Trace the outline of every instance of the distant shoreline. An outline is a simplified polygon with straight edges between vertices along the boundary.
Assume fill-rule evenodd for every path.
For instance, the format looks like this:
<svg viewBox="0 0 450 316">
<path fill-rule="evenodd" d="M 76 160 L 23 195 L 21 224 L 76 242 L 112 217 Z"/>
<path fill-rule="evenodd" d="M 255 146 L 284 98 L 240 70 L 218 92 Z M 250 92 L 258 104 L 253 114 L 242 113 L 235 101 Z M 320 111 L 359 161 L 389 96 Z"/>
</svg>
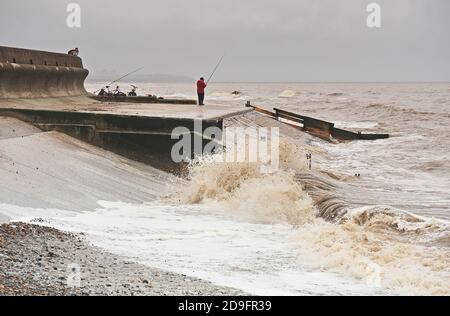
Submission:
<svg viewBox="0 0 450 316">
<path fill-rule="evenodd" d="M 177 75 L 161 74 L 133 74 L 121 81 L 140 83 L 152 82 L 159 83 L 190 83 L 195 82 L 195 79 L 188 76 Z M 86 80 L 88 82 L 105 82 L 109 83 L 124 75 L 120 74 L 112 73 L 114 74 L 103 74 L 99 75 L 93 74 L 89 76 Z"/>
<path fill-rule="evenodd" d="M 272 82 L 268 81 L 260 81 L 262 82 L 254 81 L 216 81 L 212 84 L 319 84 L 341 84 L 345 85 L 350 84 L 356 84 L 367 85 L 374 84 L 372 85 L 387 84 L 402 85 L 415 84 L 419 85 L 426 84 L 450 84 L 450 82 L 441 81 L 427 82 L 418 82 L 414 81 L 408 82 L 347 82 L 342 81 L 342 82 L 337 81 L 337 82 L 330 81 L 318 82 L 299 82 L 295 81 L 291 82 L 287 81 L 286 82 L 280 81 L 276 81 Z M 127 79 L 122 82 L 148 83 L 174 84 L 191 84 L 196 82 L 193 78 L 191 81 L 155 81 L 149 80 L 141 81 L 137 80 Z M 100 83 L 111 82 L 106 79 L 90 78 L 85 79 L 87 83 Z"/>
</svg>

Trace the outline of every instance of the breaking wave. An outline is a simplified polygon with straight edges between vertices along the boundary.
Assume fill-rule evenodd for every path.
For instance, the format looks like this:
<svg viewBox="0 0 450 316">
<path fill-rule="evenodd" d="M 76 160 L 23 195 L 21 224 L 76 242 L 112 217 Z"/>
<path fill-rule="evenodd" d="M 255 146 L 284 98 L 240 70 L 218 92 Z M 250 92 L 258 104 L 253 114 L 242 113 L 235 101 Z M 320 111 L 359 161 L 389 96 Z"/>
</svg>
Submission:
<svg viewBox="0 0 450 316">
<path fill-rule="evenodd" d="M 204 204 L 220 212 L 225 212 L 242 220 L 266 224 L 281 223 L 289 223 L 296 231 L 296 238 L 299 260 L 312 268 L 339 273 L 367 281 L 369 285 L 378 286 L 398 294 L 437 295 L 450 295 L 450 225 L 446 222 L 422 217 L 390 207 L 377 206 L 358 208 L 351 208 L 332 193 L 334 184 L 325 180 L 327 175 L 316 175 L 306 170 L 306 163 L 300 159 L 305 151 L 301 147 L 282 142 L 280 156 L 282 162 L 279 170 L 270 174 L 262 174 L 258 163 L 222 163 L 214 156 L 202 158 L 192 163 L 189 169 L 189 178 L 175 188 L 173 197 L 183 204 Z"/>
<path fill-rule="evenodd" d="M 297 92 L 292 90 L 284 90 L 283 92 L 279 94 L 279 97 L 282 98 L 291 98 L 296 96 L 297 94 Z"/>
</svg>

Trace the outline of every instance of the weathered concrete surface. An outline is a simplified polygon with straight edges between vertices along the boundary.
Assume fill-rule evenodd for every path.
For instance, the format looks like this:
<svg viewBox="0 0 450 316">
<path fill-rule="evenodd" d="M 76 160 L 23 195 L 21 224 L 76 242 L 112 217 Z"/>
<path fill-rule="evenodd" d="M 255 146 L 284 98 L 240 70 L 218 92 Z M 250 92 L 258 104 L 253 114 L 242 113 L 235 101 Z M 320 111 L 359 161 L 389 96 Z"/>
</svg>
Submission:
<svg viewBox="0 0 450 316">
<path fill-rule="evenodd" d="M 0 141 L 4 139 L 19 138 L 32 135 L 42 131 L 38 128 L 33 126 L 11 118 L 5 117 L 0 117 Z"/>
<path fill-rule="evenodd" d="M 152 104 L 102 103 L 86 97 L 63 97 L 59 98 L 9 99 L 0 99 L 0 115 L 13 117 L 32 124 L 44 131 L 58 131 L 132 159 L 145 163 L 166 171 L 179 173 L 185 165 L 174 163 L 171 158 L 171 151 L 173 146 L 178 140 L 172 138 L 172 131 L 178 127 L 185 127 L 191 132 L 192 144 L 198 135 L 194 130 L 195 120 L 202 121 L 202 131 L 211 126 L 222 128 L 223 119 L 247 112 L 250 109 L 222 106 L 200 107 L 193 105 Z M 201 143 L 205 145 L 210 141 L 202 138 Z"/>
<path fill-rule="evenodd" d="M 178 127 L 188 128 L 193 143 L 199 140 L 205 145 L 210 141 L 202 137 L 204 129 L 213 126 L 222 128 L 224 119 L 250 110 L 249 109 L 220 106 L 199 107 L 193 104 L 153 104 L 118 102 L 99 102 L 88 95 L 84 88 L 84 81 L 88 73 L 83 67 L 81 59 L 77 57 L 61 54 L 3 47 L 0 47 L 0 115 L 11 117 L 30 123 L 44 131 L 58 131 L 132 159 L 169 171 L 177 172 L 183 167 L 171 160 L 171 151 L 177 140 L 172 139 L 172 131 Z M 202 121 L 202 131 L 195 130 L 195 121 Z"/>
<path fill-rule="evenodd" d="M 0 118 L 0 154 L 0 208 L 6 205 L 14 205 L 24 207 L 78 211 L 91 211 L 98 207 L 97 200 L 120 201 L 131 203 L 141 203 L 153 200 L 166 193 L 166 181 L 170 179 L 170 175 L 138 162 L 133 161 L 57 132 L 44 132 L 16 119 L 8 118 Z"/>
<path fill-rule="evenodd" d="M 129 103 L 107 102 L 100 102 L 87 97 L 82 96 L 80 97 L 39 98 L 27 99 L 0 99 L 0 108 L 7 109 L 22 109 L 45 110 L 76 112 L 99 113 L 117 115 L 141 116 L 165 119 L 165 118 L 211 120 L 222 119 L 245 113 L 252 111 L 252 109 L 242 107 L 238 107 L 217 105 L 210 105 L 203 107 L 193 105 L 181 104 L 145 104 Z"/>
<path fill-rule="evenodd" d="M 42 51 L 18 48 L 0 46 L 0 62 L 4 63 L 21 64 L 26 64 L 46 66 L 64 67 L 79 68 L 83 68 L 82 60 L 78 57 L 72 56 L 67 54 Z"/>
<path fill-rule="evenodd" d="M 200 130 L 196 130 L 196 124 L 193 119 L 175 118 L 165 118 L 146 116 L 121 115 L 102 112 L 96 113 L 88 112 L 65 111 L 26 109 L 0 109 L 0 115 L 16 118 L 34 125 L 44 131 L 59 131 L 84 141 L 130 158 L 170 172 L 179 172 L 184 166 L 173 161 L 171 156 L 172 148 L 179 139 L 172 139 L 172 132 L 179 127 L 184 127 L 188 134 L 182 137 L 191 137 L 191 143 L 195 144 L 196 140 L 201 142 L 204 147 L 211 140 L 203 138 L 203 131 L 209 127 L 223 128 L 223 120 L 201 120 Z"/>
<path fill-rule="evenodd" d="M 33 99 L 16 99 L 0 100 L 0 115 L 17 118 L 45 131 L 57 131 L 62 132 L 91 144 L 119 154 L 123 156 L 169 172 L 177 173 L 182 172 L 185 165 L 176 163 L 172 160 L 171 153 L 174 144 L 178 142 L 178 139 L 172 139 L 172 131 L 178 127 L 186 127 L 190 132 L 191 142 L 193 145 L 198 137 L 204 147 L 210 140 L 204 138 L 195 131 L 195 120 L 202 121 L 202 133 L 207 127 L 215 126 L 223 129 L 223 119 L 247 112 L 249 109 L 218 106 L 201 107 L 189 105 L 135 104 L 100 103 L 85 97 L 66 97 L 62 98 Z"/>
<path fill-rule="evenodd" d="M 15 98 L 49 98 L 54 97 L 88 95 L 83 84 L 89 72 L 83 66 L 81 59 L 77 57 L 63 54 L 5 47 L 0 46 L 0 99 Z"/>
</svg>

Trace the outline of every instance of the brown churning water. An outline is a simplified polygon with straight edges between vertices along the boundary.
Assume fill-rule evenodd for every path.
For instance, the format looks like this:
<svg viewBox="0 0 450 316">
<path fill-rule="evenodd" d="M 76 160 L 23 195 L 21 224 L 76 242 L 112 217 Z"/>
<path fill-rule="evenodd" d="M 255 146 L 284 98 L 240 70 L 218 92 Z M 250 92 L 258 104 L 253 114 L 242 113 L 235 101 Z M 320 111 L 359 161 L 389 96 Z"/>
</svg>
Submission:
<svg viewBox="0 0 450 316">
<path fill-rule="evenodd" d="M 340 127 L 356 131 L 391 133 L 391 139 L 372 142 L 330 143 L 291 131 L 283 135 L 283 142 L 290 146 L 281 146 L 282 168 L 272 175 L 261 175 L 254 163 L 226 164 L 206 159 L 192 166 L 190 183 L 179 192 L 185 203 L 204 203 L 248 220 L 264 223 L 289 222 L 297 231 L 298 250 L 302 259 L 313 267 L 352 275 L 364 279 L 372 266 L 379 270 L 380 282 L 387 288 L 410 294 L 450 294 L 450 161 L 448 157 L 450 114 L 450 84 L 294 84 L 288 85 L 266 84 L 264 94 L 258 96 L 258 106 L 277 107 L 335 122 Z M 228 122 L 232 126 L 258 126 L 277 125 L 256 114 L 248 114 Z M 255 98 L 262 85 L 244 85 L 246 98 Z M 315 166 L 312 171 L 306 170 L 305 153 L 312 153 Z M 224 99 L 224 95 L 218 93 L 216 97 Z M 238 102 L 231 97 L 227 102 Z"/>
</svg>

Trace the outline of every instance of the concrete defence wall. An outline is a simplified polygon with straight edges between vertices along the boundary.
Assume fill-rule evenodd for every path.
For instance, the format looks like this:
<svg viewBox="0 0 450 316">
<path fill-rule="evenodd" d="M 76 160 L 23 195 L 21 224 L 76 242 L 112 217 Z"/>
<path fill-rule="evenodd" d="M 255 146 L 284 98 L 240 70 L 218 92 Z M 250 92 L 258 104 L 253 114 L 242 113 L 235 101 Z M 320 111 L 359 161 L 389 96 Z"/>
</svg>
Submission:
<svg viewBox="0 0 450 316">
<path fill-rule="evenodd" d="M 24 49 L 5 47 L 0 46 L 0 99 L 21 98 L 48 98 L 70 96 L 77 96 L 88 95 L 84 87 L 84 82 L 89 72 L 83 68 L 82 60 L 78 57 L 72 56 L 65 54 L 46 52 Z"/>
<path fill-rule="evenodd" d="M 92 100 L 84 88 L 84 82 L 88 74 L 80 58 L 69 55 L 5 47 L 0 47 L 0 116 L 11 117 L 31 124 L 44 131 L 58 131 L 131 159 L 145 163 L 168 172 L 183 173 L 185 164 L 173 162 L 171 155 L 173 147 L 179 139 L 172 139 L 172 131 L 177 127 L 184 127 L 188 130 L 181 136 L 190 140 L 192 144 L 201 144 L 201 150 L 213 140 L 207 138 L 195 128 L 194 118 L 169 118 L 162 115 L 153 117 L 142 115 L 123 115 L 116 113 L 96 113 L 103 106 L 101 102 Z M 203 131 L 209 127 L 217 127 L 223 129 L 223 119 L 202 120 Z M 92 112 L 82 110 L 88 105 L 94 108 Z M 149 98 L 142 97 L 136 100 L 149 102 Z M 76 102 L 71 106 L 66 106 L 72 102 Z M 123 100 L 130 101 L 130 97 Z M 195 104 L 194 100 L 188 104 Z"/>
<path fill-rule="evenodd" d="M 210 127 L 216 127 L 223 130 L 223 119 L 202 121 L 202 134 L 196 134 L 195 129 L 195 123 L 193 119 L 160 118 L 141 116 L 118 115 L 112 114 L 92 113 L 22 109 L 0 109 L 0 116 L 11 117 L 31 124 L 44 131 L 56 131 L 61 132 L 96 146 L 100 147 L 136 161 L 142 162 L 159 169 L 177 174 L 182 173 L 186 164 L 173 162 L 171 156 L 172 148 L 180 139 L 172 139 L 172 131 L 177 127 L 186 127 L 191 132 L 183 135 L 191 137 L 192 150 L 196 149 L 192 146 L 197 141 L 201 141 L 202 149 L 213 140 L 204 137 L 204 131 Z"/>
</svg>

